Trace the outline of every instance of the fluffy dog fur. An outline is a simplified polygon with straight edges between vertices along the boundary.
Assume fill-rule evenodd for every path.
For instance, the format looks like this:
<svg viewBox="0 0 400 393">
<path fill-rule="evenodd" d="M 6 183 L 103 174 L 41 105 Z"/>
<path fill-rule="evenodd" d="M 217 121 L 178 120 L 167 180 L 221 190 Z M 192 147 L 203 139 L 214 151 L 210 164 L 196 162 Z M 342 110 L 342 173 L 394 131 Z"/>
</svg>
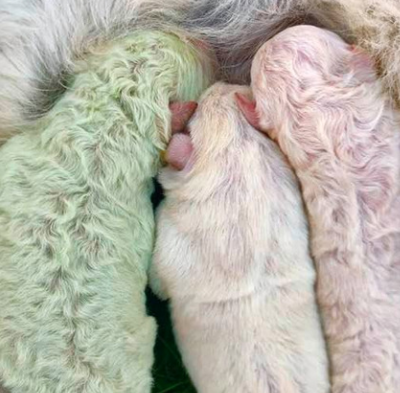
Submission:
<svg viewBox="0 0 400 393">
<path fill-rule="evenodd" d="M 248 81 L 251 61 L 258 48 L 271 36 L 289 26 L 306 22 L 328 27 L 349 41 L 356 43 L 369 51 L 379 67 L 385 88 L 399 101 L 400 81 L 399 63 L 400 59 L 400 6 L 398 0 L 176 0 L 19 0 L 1 0 L 0 5 L 0 109 L 0 139 L 5 140 L 8 136 L 18 132 L 18 125 L 24 123 L 48 110 L 56 95 L 63 90 L 63 77 L 71 72 L 71 67 L 93 44 L 117 37 L 142 26 L 158 28 L 177 26 L 199 38 L 207 40 L 216 51 L 223 67 L 223 77 L 230 81 Z"/>
<path fill-rule="evenodd" d="M 9 393 L 9 391 L 4 388 L 0 385 L 0 393 Z"/>
<path fill-rule="evenodd" d="M 347 45 L 336 34 L 314 27 L 304 26 L 289 29 L 273 38 L 256 55 L 252 70 L 252 85 L 257 107 L 256 113 L 251 113 L 250 105 L 242 106 L 252 124 L 259 120 L 259 127 L 276 140 L 294 168 L 302 186 L 303 196 L 310 217 L 312 240 L 312 253 L 317 265 L 317 290 L 332 362 L 333 393 L 397 393 L 400 386 L 400 199 L 399 188 L 400 154 L 398 117 L 382 93 L 382 85 L 377 78 L 369 57 L 358 49 Z"/>
<path fill-rule="evenodd" d="M 163 170 L 159 178 L 167 196 L 158 214 L 155 256 L 150 272 L 150 282 L 155 292 L 170 302 L 175 333 L 184 362 L 199 393 L 327 393 L 329 389 L 326 350 L 316 304 L 314 289 L 315 272 L 308 250 L 308 233 L 299 190 L 295 178 L 275 144 L 251 127 L 237 109 L 234 98 L 234 92 L 249 93 L 249 88 L 219 84 L 213 86 L 202 98 L 197 111 L 189 124 L 190 135 L 180 134 L 174 135 L 166 157 L 180 164 L 180 171 L 170 167 Z M 193 149 L 187 149 L 188 142 Z"/>
<path fill-rule="evenodd" d="M 164 149 L 170 130 L 169 100 L 196 99 L 210 81 L 213 67 L 206 57 L 199 58 L 194 47 L 175 34 L 147 31 L 140 31 L 114 43 L 95 49 L 76 65 L 74 78 L 67 92 L 37 126 L 9 140 L 0 151 L 0 380 L 14 393 L 141 393 L 150 391 L 154 341 L 156 328 L 154 320 L 146 315 L 144 289 L 147 282 L 147 270 L 153 246 L 154 219 L 150 197 L 153 188 L 152 181 L 158 170 L 160 149 Z"/>
</svg>

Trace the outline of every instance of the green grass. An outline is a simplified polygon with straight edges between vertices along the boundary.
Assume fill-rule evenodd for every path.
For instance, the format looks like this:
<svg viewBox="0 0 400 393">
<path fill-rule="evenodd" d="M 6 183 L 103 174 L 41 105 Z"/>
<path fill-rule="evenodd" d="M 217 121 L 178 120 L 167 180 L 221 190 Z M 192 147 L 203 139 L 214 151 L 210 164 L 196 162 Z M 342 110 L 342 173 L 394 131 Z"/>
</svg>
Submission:
<svg viewBox="0 0 400 393">
<path fill-rule="evenodd" d="M 153 373 L 154 385 L 152 393 L 197 393 L 193 387 L 182 363 L 181 357 L 176 345 L 173 334 L 168 306 L 168 302 L 160 301 L 149 289 L 147 292 L 147 301 L 148 313 L 156 318 L 158 327 L 157 334 L 157 338 L 155 346 L 155 363 L 153 369 Z M 154 209 L 158 206 L 163 197 L 162 189 L 159 184 L 155 181 L 155 191 L 152 198 Z"/>
</svg>

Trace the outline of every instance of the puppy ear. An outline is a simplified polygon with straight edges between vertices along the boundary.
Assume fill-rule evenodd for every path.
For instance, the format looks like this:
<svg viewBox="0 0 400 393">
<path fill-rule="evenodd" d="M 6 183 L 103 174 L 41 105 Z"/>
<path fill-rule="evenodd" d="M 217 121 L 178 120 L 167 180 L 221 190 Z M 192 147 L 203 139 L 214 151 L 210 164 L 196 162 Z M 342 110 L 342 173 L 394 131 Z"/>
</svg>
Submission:
<svg viewBox="0 0 400 393">
<path fill-rule="evenodd" d="M 197 107 L 197 103 L 193 101 L 189 101 L 187 102 L 172 102 L 169 106 L 171 113 L 171 128 L 172 134 L 183 131 L 187 123 L 190 119 L 194 113 Z"/>
<path fill-rule="evenodd" d="M 260 121 L 256 111 L 256 105 L 255 101 L 250 100 L 248 97 L 240 93 L 235 93 L 235 99 L 238 106 L 241 111 L 251 126 L 253 126 L 255 129 L 260 130 Z"/>
<path fill-rule="evenodd" d="M 349 66 L 351 71 L 361 83 L 370 83 L 375 81 L 377 76 L 376 75 L 375 65 L 373 60 L 366 51 L 359 47 L 355 45 L 349 45 L 350 55 Z"/>
</svg>

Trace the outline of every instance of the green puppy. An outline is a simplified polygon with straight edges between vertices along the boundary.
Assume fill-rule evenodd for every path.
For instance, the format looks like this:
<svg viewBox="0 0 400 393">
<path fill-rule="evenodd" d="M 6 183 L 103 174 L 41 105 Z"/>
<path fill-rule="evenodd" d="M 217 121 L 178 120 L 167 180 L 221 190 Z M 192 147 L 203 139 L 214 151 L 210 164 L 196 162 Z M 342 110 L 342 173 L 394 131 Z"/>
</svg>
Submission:
<svg viewBox="0 0 400 393">
<path fill-rule="evenodd" d="M 76 65 L 76 72 L 68 90 L 36 127 L 9 140 L 0 150 L 0 380 L 13 393 L 141 393 L 150 391 L 156 325 L 154 319 L 146 315 L 144 290 L 147 283 L 147 271 L 152 251 L 154 234 L 154 218 L 150 199 L 153 189 L 152 180 L 160 165 L 160 152 L 164 149 L 171 130 L 170 101 L 195 100 L 212 81 L 213 63 L 206 54 L 197 52 L 193 43 L 174 33 L 142 31 L 103 47 L 95 49 Z"/>
</svg>

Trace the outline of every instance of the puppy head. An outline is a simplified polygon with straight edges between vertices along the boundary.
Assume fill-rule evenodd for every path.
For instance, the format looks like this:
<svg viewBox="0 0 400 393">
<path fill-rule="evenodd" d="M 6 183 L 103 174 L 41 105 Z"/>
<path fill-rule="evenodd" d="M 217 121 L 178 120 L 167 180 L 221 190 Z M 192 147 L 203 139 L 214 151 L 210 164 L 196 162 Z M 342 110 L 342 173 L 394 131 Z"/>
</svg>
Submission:
<svg viewBox="0 0 400 393">
<path fill-rule="evenodd" d="M 373 62 L 366 53 L 353 45 L 348 45 L 337 35 L 329 31 L 312 26 L 301 25 L 289 28 L 278 34 L 261 47 L 254 59 L 252 67 L 252 89 L 258 105 L 244 99 L 239 100 L 239 105 L 247 119 L 260 130 L 267 131 L 276 126 L 271 120 L 287 117 L 285 109 L 289 111 L 296 110 L 309 100 L 318 100 L 320 92 L 327 92 L 330 88 L 332 97 L 339 97 L 351 88 L 358 87 L 366 83 L 372 83 L 377 80 Z"/>
<path fill-rule="evenodd" d="M 216 62 L 212 50 L 200 41 L 193 39 L 182 32 L 142 31 L 138 30 L 125 37 L 92 48 L 90 56 L 86 56 L 76 63 L 75 75 L 83 74 L 75 83 L 75 87 L 81 95 L 92 94 L 93 89 L 105 84 L 104 92 L 110 95 L 114 101 L 122 107 L 128 118 L 131 118 L 141 133 L 148 135 L 160 149 L 164 148 L 171 134 L 171 120 L 168 108 L 169 103 L 175 101 L 197 100 L 201 94 L 213 81 L 216 68 Z"/>
<path fill-rule="evenodd" d="M 279 72 L 283 78 L 289 75 L 309 84 L 343 82 L 343 77 L 350 75 L 360 83 L 371 81 L 371 76 L 375 77 L 374 65 L 372 59 L 364 52 L 353 45 L 348 45 L 335 33 L 313 26 L 301 25 L 286 29 L 265 43 L 258 52 L 254 60 L 252 68 L 252 79 L 257 79 L 258 71 L 271 72 Z"/>
<path fill-rule="evenodd" d="M 180 116 L 173 113 L 173 124 L 178 125 L 170 141 L 165 157 L 168 167 L 163 170 L 159 180 L 167 191 L 180 188 L 184 185 L 190 183 L 192 178 L 198 179 L 194 183 L 204 181 L 212 188 L 211 181 L 222 181 L 222 177 L 238 165 L 240 151 L 244 145 L 257 131 L 252 128 L 243 115 L 238 109 L 236 95 L 238 94 L 251 100 L 251 92 L 248 87 L 216 83 L 204 93 L 199 102 L 197 108 L 186 127 L 182 129 L 183 122 L 182 113 L 187 117 L 195 107 L 194 103 L 178 104 Z"/>
</svg>

